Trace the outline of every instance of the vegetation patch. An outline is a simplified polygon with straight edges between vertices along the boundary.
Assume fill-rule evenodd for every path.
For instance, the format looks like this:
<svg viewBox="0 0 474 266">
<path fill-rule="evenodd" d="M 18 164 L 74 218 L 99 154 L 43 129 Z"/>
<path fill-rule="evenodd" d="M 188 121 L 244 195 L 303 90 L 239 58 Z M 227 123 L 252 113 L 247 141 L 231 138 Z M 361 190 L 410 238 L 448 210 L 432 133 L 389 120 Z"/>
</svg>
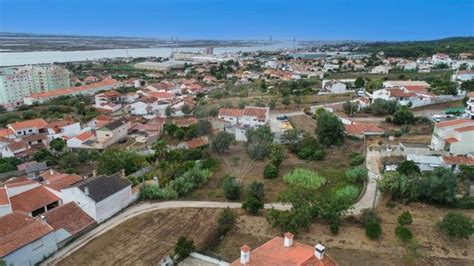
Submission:
<svg viewBox="0 0 474 266">
<path fill-rule="evenodd" d="M 326 181 L 324 177 L 319 175 L 315 172 L 307 169 L 301 168 L 296 168 L 290 173 L 284 176 L 284 181 L 292 185 L 300 186 L 309 189 L 317 189 L 323 185 Z"/>
</svg>

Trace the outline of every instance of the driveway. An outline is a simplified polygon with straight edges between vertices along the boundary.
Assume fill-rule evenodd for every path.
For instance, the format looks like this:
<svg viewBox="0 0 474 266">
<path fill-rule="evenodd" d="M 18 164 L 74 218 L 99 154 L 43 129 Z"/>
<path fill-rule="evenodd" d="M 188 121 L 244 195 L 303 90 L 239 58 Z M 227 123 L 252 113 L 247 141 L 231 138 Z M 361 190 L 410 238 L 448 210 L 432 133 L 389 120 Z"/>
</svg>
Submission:
<svg viewBox="0 0 474 266">
<path fill-rule="evenodd" d="M 353 208 L 347 213 L 350 215 L 359 215 L 363 209 L 376 207 L 378 205 L 380 198 L 380 192 L 377 188 L 377 182 L 381 177 L 380 169 L 381 161 L 381 156 L 379 151 L 372 151 L 368 150 L 366 157 L 366 166 L 368 170 L 368 181 L 364 193 L 357 203 L 353 205 Z"/>
<path fill-rule="evenodd" d="M 187 208 L 241 208 L 242 203 L 228 202 L 195 201 L 194 201 L 168 201 L 164 202 L 155 202 L 151 203 L 149 202 L 137 204 L 132 206 L 98 226 L 92 230 L 81 236 L 54 254 L 39 265 L 53 265 L 85 245 L 95 238 L 105 233 L 120 224 L 132 218 L 142 214 L 162 209 Z M 270 203 L 263 205 L 265 209 L 289 210 L 292 205 L 281 203 Z"/>
</svg>

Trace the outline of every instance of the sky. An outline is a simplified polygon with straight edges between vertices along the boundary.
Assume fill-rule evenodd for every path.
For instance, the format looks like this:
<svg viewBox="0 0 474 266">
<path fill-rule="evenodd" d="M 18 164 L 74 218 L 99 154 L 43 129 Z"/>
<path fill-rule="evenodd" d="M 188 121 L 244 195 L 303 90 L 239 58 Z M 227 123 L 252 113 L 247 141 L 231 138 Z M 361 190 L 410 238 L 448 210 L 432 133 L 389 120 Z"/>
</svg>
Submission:
<svg viewBox="0 0 474 266">
<path fill-rule="evenodd" d="M 329 40 L 425 40 L 457 36 L 474 36 L 474 0 L 289 0 L 107 0 L 0 0 L 0 32 L 7 32 L 65 34 L 107 36 L 118 36 L 193 39 L 269 39 L 270 35 L 274 39 Z"/>
</svg>

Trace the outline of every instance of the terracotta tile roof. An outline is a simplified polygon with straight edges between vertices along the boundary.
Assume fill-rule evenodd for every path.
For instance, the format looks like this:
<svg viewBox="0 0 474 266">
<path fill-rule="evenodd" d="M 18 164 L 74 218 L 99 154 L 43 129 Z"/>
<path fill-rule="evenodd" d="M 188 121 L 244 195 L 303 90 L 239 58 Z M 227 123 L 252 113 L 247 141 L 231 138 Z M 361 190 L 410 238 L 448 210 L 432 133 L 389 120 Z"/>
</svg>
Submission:
<svg viewBox="0 0 474 266">
<path fill-rule="evenodd" d="M 158 99 L 158 100 L 163 99 L 167 99 L 175 97 L 175 94 L 166 92 L 152 92 L 147 95 L 150 97 L 152 97 Z"/>
<path fill-rule="evenodd" d="M 7 193 L 6 189 L 3 187 L 1 188 L 0 189 L 0 205 L 6 205 L 10 204 L 10 203 Z"/>
<path fill-rule="evenodd" d="M 415 86 L 405 86 L 406 89 L 412 92 L 419 93 L 424 93 L 428 92 L 426 87 L 424 86 L 419 86 L 413 85 Z"/>
<path fill-rule="evenodd" d="M 354 122 L 353 123 L 345 126 L 345 128 L 348 134 L 353 135 L 360 135 L 365 133 L 369 134 L 380 133 L 380 134 L 384 132 L 384 130 L 377 125 L 368 123 Z"/>
<path fill-rule="evenodd" d="M 9 128 L 4 128 L 0 129 L 0 137 L 5 137 L 5 138 L 14 134 L 14 132 Z"/>
<path fill-rule="evenodd" d="M 250 251 L 250 257 L 248 266 L 268 266 L 279 265 L 292 266 L 290 265 L 307 266 L 311 265 L 318 266 L 336 266 L 337 264 L 332 258 L 325 254 L 322 260 L 318 260 L 314 254 L 314 247 L 294 241 L 291 247 L 284 247 L 284 239 L 281 237 L 276 237 L 253 250 Z M 242 265 L 239 258 L 230 264 L 233 266 Z"/>
<path fill-rule="evenodd" d="M 208 137 L 204 136 L 196 138 L 195 138 L 188 141 L 184 142 L 184 144 L 188 149 L 192 149 L 201 147 L 209 144 L 209 142 Z"/>
<path fill-rule="evenodd" d="M 219 117 L 222 116 L 238 117 L 242 117 L 244 112 L 244 111 L 240 109 L 230 108 L 220 108 L 218 114 Z"/>
<path fill-rule="evenodd" d="M 187 117 L 182 118 L 175 118 L 172 123 L 180 127 L 184 127 L 192 125 L 197 124 L 198 121 L 197 120 L 195 117 Z"/>
<path fill-rule="evenodd" d="M 73 120 L 69 119 L 60 119 L 62 120 L 58 120 L 50 122 L 47 127 L 50 128 L 54 129 L 58 129 L 75 123 Z"/>
<path fill-rule="evenodd" d="M 10 198 L 12 205 L 12 209 L 15 211 L 22 211 L 26 213 L 29 213 L 42 207 L 60 200 L 60 198 L 53 193 L 49 191 L 49 190 L 42 186 L 38 186 L 38 187 L 28 190 L 22 193 L 16 195 Z"/>
<path fill-rule="evenodd" d="M 110 91 L 106 91 L 99 94 L 97 96 L 115 97 L 118 97 L 122 95 L 122 94 L 114 90 L 108 90 Z"/>
<path fill-rule="evenodd" d="M 389 92 L 391 96 L 396 97 L 411 97 L 416 96 L 416 94 L 411 92 L 404 92 L 402 89 L 398 88 L 391 88 L 386 90 L 390 91 Z"/>
<path fill-rule="evenodd" d="M 26 149 L 27 147 L 27 143 L 24 141 L 16 141 L 18 142 L 13 142 L 6 146 L 13 152 L 14 152 L 18 151 L 22 149 Z"/>
<path fill-rule="evenodd" d="M 267 108 L 259 107 L 245 107 L 243 111 L 243 115 L 246 116 L 254 116 L 258 118 L 260 120 L 265 120 L 266 118 L 267 113 L 268 109 Z"/>
<path fill-rule="evenodd" d="M 45 128 L 46 128 L 48 124 L 44 119 L 38 118 L 40 119 L 34 119 L 17 122 L 8 125 L 15 131 L 18 131 L 23 129 L 34 128 L 40 129 Z"/>
<path fill-rule="evenodd" d="M 454 120 L 451 120 L 439 122 L 440 123 L 435 124 L 435 127 L 442 128 L 447 127 L 464 124 L 474 124 L 474 120 L 462 119 L 458 119 Z"/>
<path fill-rule="evenodd" d="M 87 132 L 84 132 L 76 136 L 75 138 L 78 139 L 83 142 L 95 136 L 89 131 L 85 131 Z"/>
<path fill-rule="evenodd" d="M 21 178 L 17 180 L 11 181 L 13 182 L 8 182 L 6 185 L 7 188 L 13 188 L 27 185 L 34 184 L 38 184 L 38 182 L 34 180 L 28 179 L 25 176 L 24 180 L 23 178 Z"/>
<path fill-rule="evenodd" d="M 98 88 L 98 87 L 109 86 L 115 85 L 120 83 L 116 80 L 112 79 L 107 79 L 96 83 L 75 87 L 65 88 L 47 92 L 38 93 L 34 93 L 29 96 L 29 98 L 36 98 L 34 99 L 53 97 L 57 97 L 65 95 L 69 95 L 71 94 Z"/>
<path fill-rule="evenodd" d="M 456 156 L 443 156 L 443 162 L 444 160 L 445 164 L 452 165 L 456 164 L 457 165 L 469 165 L 474 166 L 474 158 L 470 157 Z"/>
<path fill-rule="evenodd" d="M 453 138 L 449 138 L 445 139 L 445 142 L 450 143 L 448 144 L 454 143 L 460 141 L 456 138 L 452 137 Z"/>
<path fill-rule="evenodd" d="M 53 231 L 52 227 L 36 218 L 31 217 L 24 213 L 15 211 L 0 218 L 0 257 L 4 257 L 9 254 L 22 247 L 44 236 Z"/>
<path fill-rule="evenodd" d="M 85 212 L 74 202 L 72 202 L 59 206 L 41 215 L 45 217 L 46 222 L 50 225 L 56 230 L 63 228 L 64 229 L 74 236 L 76 234 L 96 223 L 94 219 L 92 218 Z"/>
<path fill-rule="evenodd" d="M 468 126 L 460 128 L 455 129 L 455 131 L 460 132 L 465 132 L 474 131 L 474 125 L 470 125 L 472 126 Z"/>
<path fill-rule="evenodd" d="M 44 180 L 43 184 L 48 187 L 54 190 L 59 191 L 62 189 L 70 187 L 74 184 L 84 179 L 80 176 L 75 174 L 64 174 L 56 173 L 56 174 L 45 177 L 45 175 L 42 175 L 45 180 Z"/>
</svg>

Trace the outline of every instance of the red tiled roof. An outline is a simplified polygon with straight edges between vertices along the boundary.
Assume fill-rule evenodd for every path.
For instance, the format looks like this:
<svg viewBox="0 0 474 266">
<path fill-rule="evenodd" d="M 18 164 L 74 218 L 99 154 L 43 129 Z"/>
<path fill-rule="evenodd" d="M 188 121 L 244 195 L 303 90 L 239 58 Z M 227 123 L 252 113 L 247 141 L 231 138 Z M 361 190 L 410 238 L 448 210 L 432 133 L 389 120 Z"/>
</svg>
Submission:
<svg viewBox="0 0 474 266">
<path fill-rule="evenodd" d="M 470 157 L 456 156 L 443 156 L 443 160 L 446 164 L 451 165 L 455 165 L 453 164 L 460 165 L 469 165 L 473 166 L 474 164 L 474 158 Z"/>
<path fill-rule="evenodd" d="M 202 137 L 195 138 L 185 142 L 183 143 L 189 148 L 187 149 L 192 149 L 204 146 L 209 144 L 209 141 L 207 137 L 206 136 L 202 136 Z"/>
<path fill-rule="evenodd" d="M 10 182 L 6 184 L 7 188 L 11 188 L 18 187 L 22 186 L 27 185 L 38 183 L 37 181 L 28 179 L 27 178 L 23 179 L 23 178 L 18 181 L 16 181 Z"/>
<path fill-rule="evenodd" d="M 78 175 L 72 174 L 55 174 L 50 176 L 46 178 L 44 174 L 43 177 L 45 180 L 43 183 L 48 187 L 57 191 L 59 191 L 62 189 L 67 188 L 78 182 L 82 180 L 82 177 Z"/>
<path fill-rule="evenodd" d="M 470 123 L 474 123 L 474 120 L 462 119 L 457 119 L 455 120 L 451 120 L 439 122 L 440 123 L 435 124 L 435 127 L 442 128 L 451 126 L 460 125 L 466 123 L 466 124 Z"/>
<path fill-rule="evenodd" d="M 470 125 L 472 126 L 468 126 L 460 128 L 455 129 L 455 131 L 460 132 L 465 132 L 474 131 L 474 125 Z"/>
<path fill-rule="evenodd" d="M 268 110 L 267 108 L 257 107 L 245 107 L 243 111 L 243 115 L 248 116 L 254 116 L 261 120 L 262 120 L 266 119 L 266 115 Z"/>
<path fill-rule="evenodd" d="M 86 213 L 74 202 L 72 202 L 59 206 L 43 214 L 47 223 L 53 227 L 56 230 L 63 228 L 67 231 L 72 235 L 74 235 L 78 233 L 92 225 L 95 224 L 95 220 Z"/>
<path fill-rule="evenodd" d="M 7 193 L 6 189 L 2 187 L 1 189 L 0 187 L 0 205 L 6 205 L 10 204 L 10 203 Z"/>
<path fill-rule="evenodd" d="M 321 266 L 333 266 L 337 265 L 333 259 L 326 254 L 324 256 L 322 260 L 318 260 L 314 254 L 314 247 L 294 241 L 291 247 L 284 247 L 284 239 L 281 237 L 275 237 L 254 250 L 250 251 L 250 257 L 248 266 L 256 265 L 255 266 L 291 265 L 310 266 L 308 265 Z M 233 266 L 241 265 L 239 258 L 230 264 Z"/>
<path fill-rule="evenodd" d="M 460 141 L 456 138 L 452 137 L 453 138 L 449 138 L 445 139 L 445 142 L 450 143 L 448 144 L 454 143 Z"/>
<path fill-rule="evenodd" d="M 180 127 L 193 125 L 198 123 L 197 119 L 194 117 L 190 117 L 186 118 L 175 118 L 172 123 Z"/>
<path fill-rule="evenodd" d="M 374 124 L 357 122 L 358 123 L 354 122 L 353 123 L 345 126 L 345 128 L 348 134 L 353 135 L 360 135 L 366 133 L 383 133 L 384 131 L 383 129 L 378 126 Z"/>
<path fill-rule="evenodd" d="M 419 86 L 413 85 L 415 86 L 403 86 L 407 89 L 412 92 L 419 93 L 424 93 L 428 92 L 426 87 L 424 86 Z"/>
<path fill-rule="evenodd" d="M 39 129 L 46 128 L 48 124 L 44 119 L 38 118 L 40 119 L 34 119 L 17 122 L 8 125 L 15 131 L 22 130 L 22 129 L 35 128 Z"/>
<path fill-rule="evenodd" d="M 29 213 L 42 207 L 60 200 L 60 198 L 50 191 L 42 186 L 40 186 L 16 195 L 10 198 L 11 203 L 13 211 L 22 211 L 26 213 Z"/>
<path fill-rule="evenodd" d="M 0 137 L 7 137 L 14 134 L 14 132 L 9 128 L 3 128 L 1 129 L 0 130 Z"/>
<path fill-rule="evenodd" d="M 58 120 L 50 122 L 47 127 L 50 128 L 59 128 L 70 125 L 76 123 L 73 120 L 69 119 L 60 119 L 62 120 Z"/>
<path fill-rule="evenodd" d="M 106 91 L 99 94 L 97 95 L 100 95 L 108 97 L 117 97 L 121 96 L 121 93 L 118 92 L 114 90 L 109 90 L 111 91 Z"/>
<path fill-rule="evenodd" d="M 391 96 L 396 97 L 411 97 L 416 96 L 416 94 L 411 92 L 405 93 L 402 89 L 398 88 L 390 88 L 388 90 Z"/>
<path fill-rule="evenodd" d="M 61 89 L 46 92 L 38 93 L 34 93 L 29 96 L 30 98 L 34 98 L 36 99 L 41 98 L 54 97 L 58 97 L 64 95 L 68 95 L 79 92 L 84 91 L 86 91 L 100 87 L 107 86 L 115 85 L 119 83 L 117 80 L 111 79 L 107 79 L 96 83 L 80 86 Z"/>
<path fill-rule="evenodd" d="M 223 116 L 239 117 L 243 116 L 244 111 L 240 109 L 230 108 L 220 108 L 219 110 L 218 117 Z"/>
<path fill-rule="evenodd" d="M 85 131 L 87 132 L 84 132 L 76 136 L 75 138 L 78 139 L 83 142 L 93 137 L 94 135 L 89 131 Z"/>
<path fill-rule="evenodd" d="M 47 224 L 22 212 L 15 211 L 0 218 L 0 257 L 4 257 L 9 254 L 22 247 L 44 236 L 53 231 L 53 228 Z"/>
</svg>

